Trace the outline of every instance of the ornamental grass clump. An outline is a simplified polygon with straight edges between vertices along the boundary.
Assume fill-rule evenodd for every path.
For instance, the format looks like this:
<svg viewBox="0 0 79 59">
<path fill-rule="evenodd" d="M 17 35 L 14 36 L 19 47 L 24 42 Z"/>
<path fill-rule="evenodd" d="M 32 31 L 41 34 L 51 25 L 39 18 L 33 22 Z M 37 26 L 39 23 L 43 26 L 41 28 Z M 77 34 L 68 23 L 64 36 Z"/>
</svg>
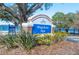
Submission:
<svg viewBox="0 0 79 59">
<path fill-rule="evenodd" d="M 57 42 L 63 41 L 69 34 L 65 32 L 55 32 L 54 35 L 55 33 L 54 38 Z"/>
<path fill-rule="evenodd" d="M 35 36 L 32 34 L 28 32 L 27 33 L 23 31 L 23 32 L 19 34 L 19 43 L 21 46 L 22 47 L 25 49 L 29 49 L 33 48 L 36 44 L 36 42 L 37 36 Z"/>
<path fill-rule="evenodd" d="M 5 35 L 7 36 L 2 36 L 2 37 L 1 41 L 3 45 L 5 45 L 8 49 L 13 48 L 17 47 L 16 46 L 16 40 L 15 42 L 16 37 L 11 35 Z"/>
</svg>

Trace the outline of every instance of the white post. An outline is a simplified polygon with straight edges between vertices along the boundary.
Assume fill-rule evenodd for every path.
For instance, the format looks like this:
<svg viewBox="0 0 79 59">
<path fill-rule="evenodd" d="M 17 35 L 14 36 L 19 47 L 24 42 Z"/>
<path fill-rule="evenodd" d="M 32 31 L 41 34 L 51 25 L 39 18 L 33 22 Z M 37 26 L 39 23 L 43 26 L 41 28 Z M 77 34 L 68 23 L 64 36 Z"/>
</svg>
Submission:
<svg viewBox="0 0 79 59">
<path fill-rule="evenodd" d="M 52 34 L 52 24 L 51 26 L 51 36 Z"/>
<path fill-rule="evenodd" d="M 55 25 L 51 24 L 51 35 L 53 35 L 52 32 L 53 34 L 52 28 L 54 31 Z"/>
</svg>

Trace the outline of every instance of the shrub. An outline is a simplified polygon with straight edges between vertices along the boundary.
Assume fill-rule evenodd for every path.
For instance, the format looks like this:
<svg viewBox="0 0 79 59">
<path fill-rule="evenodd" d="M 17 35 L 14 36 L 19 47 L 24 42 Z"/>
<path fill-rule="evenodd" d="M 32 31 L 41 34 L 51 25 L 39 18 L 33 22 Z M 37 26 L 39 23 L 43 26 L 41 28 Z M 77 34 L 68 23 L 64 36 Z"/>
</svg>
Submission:
<svg viewBox="0 0 79 59">
<path fill-rule="evenodd" d="M 25 49 L 30 49 L 37 44 L 36 43 L 37 36 L 35 36 L 32 34 L 28 32 L 27 33 L 23 31 L 24 32 L 19 33 L 15 36 L 9 35 L 1 36 L 0 39 L 1 44 L 5 45 L 8 49 L 16 47 L 20 46 L 19 47 L 21 46 L 22 47 Z"/>
<path fill-rule="evenodd" d="M 7 36 L 2 36 L 1 43 L 2 41 L 2 45 L 3 43 L 8 49 L 16 47 L 16 45 L 15 38 L 17 38 L 11 35 L 5 35 Z"/>
<path fill-rule="evenodd" d="M 10 35 L 2 36 L 0 37 L 1 39 L 0 38 L 0 43 L 4 44 L 4 45 L 8 47 L 6 48 L 13 48 L 17 46 L 20 46 L 24 48 L 24 49 L 28 49 L 28 50 L 32 48 L 37 44 L 42 44 L 49 45 L 55 42 L 58 42 L 64 40 L 64 39 L 68 34 L 69 33 L 61 32 L 57 32 L 53 33 L 54 35 L 53 36 L 50 34 L 45 34 L 41 35 L 39 34 L 35 34 L 35 35 L 28 32 L 27 33 L 24 31 L 20 33 L 15 36 Z"/>
<path fill-rule="evenodd" d="M 54 35 L 48 34 L 44 34 L 43 36 L 39 36 L 39 39 L 35 41 L 37 41 L 37 44 L 50 44 L 54 43 L 59 42 L 65 39 L 65 37 L 69 34 L 65 32 L 56 32 L 54 33 L 52 34 Z"/>
<path fill-rule="evenodd" d="M 54 35 L 55 33 L 54 38 L 56 41 L 61 41 L 65 39 L 66 37 L 67 35 L 68 37 L 68 33 L 64 32 L 55 32 Z"/>
<path fill-rule="evenodd" d="M 41 38 L 37 40 L 37 44 L 50 44 L 51 40 Z"/>
<path fill-rule="evenodd" d="M 21 44 L 21 46 L 25 49 L 31 49 L 35 44 L 36 46 L 36 41 L 37 37 L 32 34 L 28 32 L 27 33 L 23 31 L 23 32 L 19 34 L 19 44 Z"/>
<path fill-rule="evenodd" d="M 51 44 L 52 42 L 52 36 L 48 34 L 43 34 L 45 35 L 41 36 L 36 40 L 37 44 Z"/>
</svg>

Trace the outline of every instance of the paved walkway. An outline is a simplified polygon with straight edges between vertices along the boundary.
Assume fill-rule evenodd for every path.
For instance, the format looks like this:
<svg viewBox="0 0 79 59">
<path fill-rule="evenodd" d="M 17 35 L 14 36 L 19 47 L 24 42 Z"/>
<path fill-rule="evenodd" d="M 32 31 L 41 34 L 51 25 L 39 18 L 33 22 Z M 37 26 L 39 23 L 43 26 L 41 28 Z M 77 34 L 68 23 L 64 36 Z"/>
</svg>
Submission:
<svg viewBox="0 0 79 59">
<path fill-rule="evenodd" d="M 79 36 L 68 36 L 66 39 L 67 41 L 78 42 L 79 44 Z"/>
</svg>

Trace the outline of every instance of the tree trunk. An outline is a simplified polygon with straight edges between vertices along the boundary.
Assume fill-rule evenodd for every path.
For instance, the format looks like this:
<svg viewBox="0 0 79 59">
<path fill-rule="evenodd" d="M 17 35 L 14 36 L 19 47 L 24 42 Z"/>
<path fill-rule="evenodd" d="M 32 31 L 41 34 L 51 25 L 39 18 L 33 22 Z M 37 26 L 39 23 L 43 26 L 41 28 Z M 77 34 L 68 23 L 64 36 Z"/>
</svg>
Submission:
<svg viewBox="0 0 79 59">
<path fill-rule="evenodd" d="M 74 36 L 76 34 L 75 31 L 75 27 L 74 30 Z"/>
<path fill-rule="evenodd" d="M 79 28 L 78 30 L 78 36 L 79 34 Z"/>
<path fill-rule="evenodd" d="M 23 30 L 22 23 L 23 22 L 20 22 L 20 30 L 21 34 Z"/>
<path fill-rule="evenodd" d="M 57 29 L 60 31 L 58 32 L 61 32 L 61 28 Z"/>
<path fill-rule="evenodd" d="M 66 28 L 65 30 L 68 34 L 68 30 L 70 29 Z"/>
</svg>

